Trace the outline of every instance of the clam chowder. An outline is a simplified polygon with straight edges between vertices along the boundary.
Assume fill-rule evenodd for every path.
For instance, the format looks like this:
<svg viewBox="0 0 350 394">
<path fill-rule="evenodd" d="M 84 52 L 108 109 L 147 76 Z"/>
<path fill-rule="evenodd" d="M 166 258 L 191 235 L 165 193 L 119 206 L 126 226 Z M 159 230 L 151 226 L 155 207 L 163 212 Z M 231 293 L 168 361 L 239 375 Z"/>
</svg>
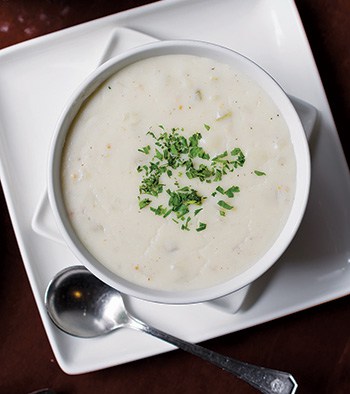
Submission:
<svg viewBox="0 0 350 394">
<path fill-rule="evenodd" d="M 92 255 L 110 270 L 133 283 L 152 288 L 167 290 L 185 290 L 208 287 L 224 282 L 250 267 L 270 248 L 287 220 L 294 199 L 296 170 L 294 152 L 287 126 L 274 103 L 256 83 L 227 65 L 205 58 L 188 55 L 165 55 L 140 61 L 124 68 L 105 81 L 85 102 L 72 124 L 65 143 L 62 160 L 61 179 L 65 206 L 75 232 Z"/>
</svg>

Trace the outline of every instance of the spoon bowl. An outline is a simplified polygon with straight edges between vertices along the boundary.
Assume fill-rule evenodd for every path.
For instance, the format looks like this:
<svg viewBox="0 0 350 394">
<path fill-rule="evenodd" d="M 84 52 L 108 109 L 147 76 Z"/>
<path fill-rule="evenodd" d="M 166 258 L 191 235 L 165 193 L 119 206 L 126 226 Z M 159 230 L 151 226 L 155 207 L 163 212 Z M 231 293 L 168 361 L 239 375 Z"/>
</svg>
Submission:
<svg viewBox="0 0 350 394">
<path fill-rule="evenodd" d="M 292 375 L 288 373 L 253 365 L 224 356 L 195 344 L 187 342 L 155 328 L 141 321 L 130 314 L 125 308 L 122 295 L 115 289 L 101 281 L 82 266 L 73 266 L 66 269 L 57 274 L 49 284 L 45 296 L 45 303 L 48 314 L 57 327 L 68 334 L 84 338 L 91 338 L 105 335 L 123 327 L 134 329 L 144 332 L 167 342 L 179 348 L 210 362 L 243 380 L 264 394 L 292 394 L 296 392 L 297 384 Z"/>
<path fill-rule="evenodd" d="M 125 311 L 122 298 L 120 293 L 98 279 L 86 269 L 79 266 L 80 267 L 68 268 L 62 271 L 53 279 L 48 287 L 45 298 L 45 302 L 49 315 L 55 324 L 62 330 L 71 335 L 86 338 L 91 338 L 107 334 L 116 329 L 121 325 L 117 323 L 122 317 L 122 315 Z"/>
</svg>

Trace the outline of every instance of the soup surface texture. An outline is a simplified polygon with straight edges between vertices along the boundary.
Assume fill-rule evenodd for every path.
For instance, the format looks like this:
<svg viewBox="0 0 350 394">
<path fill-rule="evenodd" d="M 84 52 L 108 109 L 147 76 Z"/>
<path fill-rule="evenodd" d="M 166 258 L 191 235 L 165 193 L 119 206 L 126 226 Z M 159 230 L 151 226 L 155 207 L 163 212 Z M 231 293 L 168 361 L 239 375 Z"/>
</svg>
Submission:
<svg viewBox="0 0 350 394">
<path fill-rule="evenodd" d="M 137 62 L 119 71 L 102 84 L 85 102 L 75 119 L 68 133 L 62 156 L 61 182 L 66 209 L 75 232 L 93 256 L 112 271 L 131 282 L 152 288 L 167 290 L 185 290 L 209 287 L 226 281 L 250 267 L 270 248 L 287 220 L 293 201 L 295 190 L 296 166 L 294 152 L 287 126 L 274 103 L 256 83 L 230 67 L 210 59 L 187 55 L 165 55 Z"/>
</svg>

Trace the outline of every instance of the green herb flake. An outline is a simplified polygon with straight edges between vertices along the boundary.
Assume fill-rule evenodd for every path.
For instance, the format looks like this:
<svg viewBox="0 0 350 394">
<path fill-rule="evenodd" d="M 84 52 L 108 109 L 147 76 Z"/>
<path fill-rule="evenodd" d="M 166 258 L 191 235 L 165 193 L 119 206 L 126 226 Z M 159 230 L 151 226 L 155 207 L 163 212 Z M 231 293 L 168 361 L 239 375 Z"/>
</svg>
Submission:
<svg viewBox="0 0 350 394">
<path fill-rule="evenodd" d="M 167 209 L 161 205 L 160 204 L 157 208 L 151 207 L 150 208 L 151 211 L 155 213 L 155 215 L 160 216 L 166 215 L 167 213 Z"/>
<path fill-rule="evenodd" d="M 163 156 L 159 150 L 157 148 L 156 151 L 155 157 L 160 160 L 163 160 Z"/>
<path fill-rule="evenodd" d="M 234 197 L 234 193 L 236 193 L 240 192 L 240 188 L 237 186 L 233 186 L 231 187 L 224 192 L 224 193 L 227 197 L 232 198 Z"/>
<path fill-rule="evenodd" d="M 206 124 L 204 124 L 205 129 L 208 131 L 210 130 L 210 126 Z"/>
<path fill-rule="evenodd" d="M 172 213 L 172 209 L 169 209 L 168 211 L 164 213 L 163 218 L 165 218 L 171 214 Z"/>
<path fill-rule="evenodd" d="M 201 210 L 202 212 L 203 208 L 198 208 L 200 209 L 196 209 L 194 212 L 194 216 L 198 215 Z"/>
<path fill-rule="evenodd" d="M 267 173 L 257 170 L 255 170 L 254 173 L 258 176 L 265 176 L 266 174 Z"/>
<path fill-rule="evenodd" d="M 228 204 L 224 201 L 223 200 L 219 200 L 217 203 L 219 206 L 227 210 L 229 210 L 233 209 L 233 206 L 232 206 Z"/>
<path fill-rule="evenodd" d="M 186 222 L 185 224 L 182 224 L 181 229 L 183 230 L 190 231 L 190 230 L 188 226 L 189 222 L 191 219 L 190 217 L 187 217 Z"/>
<path fill-rule="evenodd" d="M 149 154 L 150 152 L 150 145 L 148 145 L 142 148 L 138 149 L 138 151 L 145 154 Z"/>
<path fill-rule="evenodd" d="M 215 182 L 223 180 L 222 179 L 223 174 L 222 170 L 217 169 L 215 172 L 214 182 L 215 180 Z"/>
<path fill-rule="evenodd" d="M 216 189 L 216 191 L 217 191 L 221 194 L 225 194 L 225 190 L 220 186 L 219 185 Z"/>
<path fill-rule="evenodd" d="M 139 208 L 142 209 L 147 206 L 152 202 L 150 199 L 146 198 L 146 199 L 139 200 Z"/>
<path fill-rule="evenodd" d="M 219 162 L 222 161 L 220 162 L 224 161 L 222 159 L 226 157 L 227 157 L 228 153 L 229 152 L 225 151 L 223 153 L 218 155 L 211 160 L 214 162 Z"/>
<path fill-rule="evenodd" d="M 245 162 L 245 156 L 240 148 L 236 148 L 232 150 L 231 153 L 232 156 L 237 156 L 237 159 L 231 163 L 233 164 L 236 169 L 238 166 L 243 167 L 243 166 Z"/>
<path fill-rule="evenodd" d="M 198 232 L 205 230 L 207 226 L 205 223 L 199 222 L 199 225 L 196 229 L 197 233 Z"/>
</svg>

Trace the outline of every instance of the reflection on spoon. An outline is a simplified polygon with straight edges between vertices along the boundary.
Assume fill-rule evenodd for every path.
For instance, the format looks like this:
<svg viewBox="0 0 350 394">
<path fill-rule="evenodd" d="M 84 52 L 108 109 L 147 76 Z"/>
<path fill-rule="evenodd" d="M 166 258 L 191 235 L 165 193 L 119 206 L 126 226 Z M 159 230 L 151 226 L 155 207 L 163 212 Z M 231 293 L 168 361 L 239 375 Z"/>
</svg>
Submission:
<svg viewBox="0 0 350 394">
<path fill-rule="evenodd" d="M 297 384 L 292 375 L 288 373 L 274 370 L 253 365 L 224 356 L 197 345 L 182 340 L 148 325 L 132 316 L 125 308 L 121 293 L 107 285 L 94 276 L 85 268 L 81 266 L 73 266 L 62 271 L 49 283 L 45 296 L 45 304 L 49 315 L 55 325 L 68 334 L 79 337 L 90 338 L 104 335 L 123 327 L 139 330 L 163 340 L 181 349 L 208 361 L 238 377 L 265 394 L 292 394 L 296 392 Z"/>
</svg>

